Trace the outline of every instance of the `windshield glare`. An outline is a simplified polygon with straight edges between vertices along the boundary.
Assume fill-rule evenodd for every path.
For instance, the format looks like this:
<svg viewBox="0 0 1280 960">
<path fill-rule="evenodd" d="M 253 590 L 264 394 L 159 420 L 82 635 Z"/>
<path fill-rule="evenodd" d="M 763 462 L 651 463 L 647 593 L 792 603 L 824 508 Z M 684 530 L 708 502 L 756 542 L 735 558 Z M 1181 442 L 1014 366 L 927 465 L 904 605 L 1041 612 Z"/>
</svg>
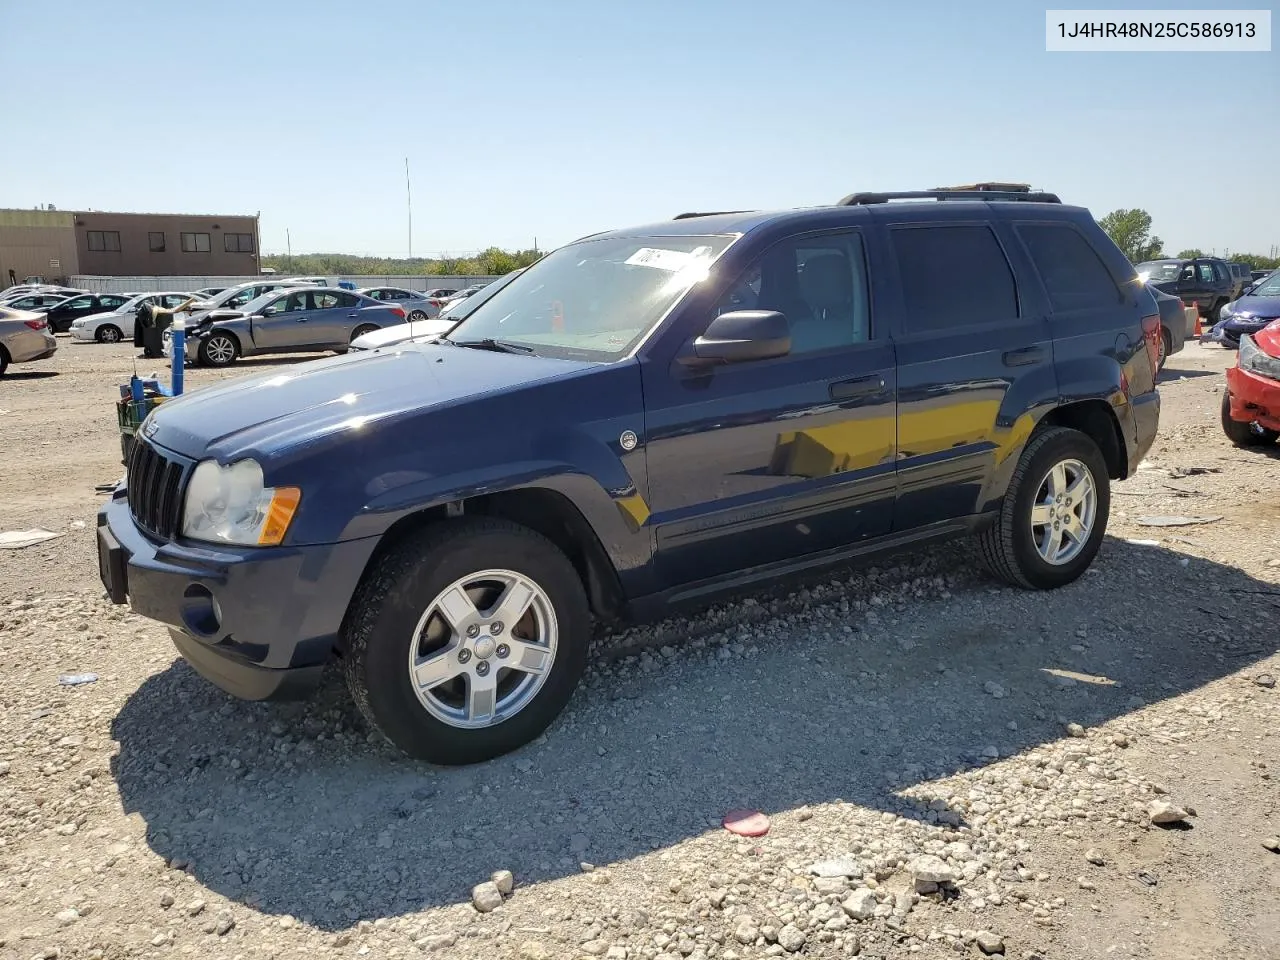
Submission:
<svg viewBox="0 0 1280 960">
<path fill-rule="evenodd" d="M 1179 261 L 1155 261 L 1139 264 L 1136 269 L 1139 275 L 1143 276 L 1147 279 L 1156 281 L 1173 280 L 1178 278 L 1181 265 Z"/>
<path fill-rule="evenodd" d="M 1280 270 L 1259 281 L 1257 285 L 1250 292 L 1250 296 L 1280 296 Z"/>
<path fill-rule="evenodd" d="M 558 249 L 533 265 L 484 302 L 448 335 L 449 340 L 462 342 L 492 339 L 525 345 L 541 356 L 607 361 L 623 358 L 689 289 L 707 277 L 710 267 L 734 239 L 722 236 L 681 236 L 587 240 Z"/>
</svg>

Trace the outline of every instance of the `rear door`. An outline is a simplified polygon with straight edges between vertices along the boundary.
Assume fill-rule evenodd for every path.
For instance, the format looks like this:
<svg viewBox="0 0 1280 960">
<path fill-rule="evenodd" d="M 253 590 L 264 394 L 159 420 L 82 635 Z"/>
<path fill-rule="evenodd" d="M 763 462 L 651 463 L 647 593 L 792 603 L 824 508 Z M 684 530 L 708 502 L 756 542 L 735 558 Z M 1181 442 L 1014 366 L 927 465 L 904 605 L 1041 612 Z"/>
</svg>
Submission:
<svg viewBox="0 0 1280 960">
<path fill-rule="evenodd" d="M 323 290 L 312 293 L 314 308 L 310 320 L 312 342 L 326 347 L 347 345 L 360 317 L 360 308 L 365 301 L 355 295 L 345 292 Z"/>
<path fill-rule="evenodd" d="M 1034 287 L 1018 280 L 1030 274 L 1024 253 L 1017 249 L 1010 228 L 995 217 L 971 218 L 957 211 L 958 215 L 922 222 L 888 222 L 889 246 L 897 266 L 899 301 L 895 307 L 898 372 L 898 499 L 894 513 L 894 529 L 900 531 L 961 518 L 984 510 L 987 487 L 1029 434 L 1033 424 L 1032 411 L 1058 400 L 1048 310 Z"/>
</svg>

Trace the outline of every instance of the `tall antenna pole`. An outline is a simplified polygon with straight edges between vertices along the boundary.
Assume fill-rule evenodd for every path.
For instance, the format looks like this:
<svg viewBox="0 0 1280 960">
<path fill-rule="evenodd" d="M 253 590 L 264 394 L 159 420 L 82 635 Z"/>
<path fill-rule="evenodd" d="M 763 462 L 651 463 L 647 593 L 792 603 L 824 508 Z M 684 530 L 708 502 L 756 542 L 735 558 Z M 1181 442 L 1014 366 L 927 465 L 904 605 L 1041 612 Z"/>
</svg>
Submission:
<svg viewBox="0 0 1280 960">
<path fill-rule="evenodd" d="M 406 156 L 405 161 L 406 185 L 407 210 L 408 214 L 408 257 L 412 260 L 412 216 L 409 161 Z"/>
<path fill-rule="evenodd" d="M 291 247 L 291 237 L 289 229 L 286 229 L 287 247 L 288 271 L 292 272 L 293 269 Z"/>
</svg>

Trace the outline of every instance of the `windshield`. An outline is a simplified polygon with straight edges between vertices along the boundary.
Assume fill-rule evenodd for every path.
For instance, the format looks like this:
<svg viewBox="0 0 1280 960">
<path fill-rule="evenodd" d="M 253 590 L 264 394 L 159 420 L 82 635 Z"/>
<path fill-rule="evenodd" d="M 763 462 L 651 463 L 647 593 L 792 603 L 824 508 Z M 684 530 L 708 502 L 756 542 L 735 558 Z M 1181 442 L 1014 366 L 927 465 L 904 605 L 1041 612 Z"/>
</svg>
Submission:
<svg viewBox="0 0 1280 960">
<path fill-rule="evenodd" d="M 148 294 L 142 294 L 131 298 L 115 308 L 113 312 L 123 314 L 132 312 L 136 312 L 137 309 L 141 304 L 143 300 L 152 295 Z"/>
<path fill-rule="evenodd" d="M 490 339 L 520 344 L 540 356 L 608 361 L 623 358 L 688 290 L 707 276 L 710 266 L 735 238 L 722 236 L 679 236 L 671 237 L 619 238 L 580 241 L 552 252 L 491 297 L 447 336 L 456 343 Z"/>
<path fill-rule="evenodd" d="M 280 294 L 279 290 L 262 294 L 255 298 L 246 302 L 241 306 L 234 308 L 240 310 L 246 314 L 250 314 L 261 313 L 265 308 L 276 300 Z"/>
<path fill-rule="evenodd" d="M 447 319 L 460 321 L 468 317 L 500 290 L 521 274 L 522 270 L 517 270 L 488 285 L 469 297 L 456 300 L 440 311 L 439 317 Z"/>
<path fill-rule="evenodd" d="M 1259 282 L 1250 292 L 1250 296 L 1280 296 L 1280 270 Z"/>
<path fill-rule="evenodd" d="M 1157 281 L 1177 280 L 1182 264 L 1178 261 L 1153 261 L 1139 264 L 1136 268 L 1137 273 L 1145 279 Z"/>
</svg>

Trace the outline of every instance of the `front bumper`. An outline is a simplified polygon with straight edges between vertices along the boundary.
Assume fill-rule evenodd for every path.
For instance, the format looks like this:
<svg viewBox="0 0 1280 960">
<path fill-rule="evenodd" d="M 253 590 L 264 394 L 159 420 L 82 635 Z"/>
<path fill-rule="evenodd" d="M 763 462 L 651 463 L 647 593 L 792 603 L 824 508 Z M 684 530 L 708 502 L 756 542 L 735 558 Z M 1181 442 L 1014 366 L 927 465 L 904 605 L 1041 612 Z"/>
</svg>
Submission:
<svg viewBox="0 0 1280 960">
<path fill-rule="evenodd" d="M 96 328 L 80 327 L 73 326 L 69 331 L 73 339 L 81 341 L 91 342 L 96 339 Z"/>
<path fill-rule="evenodd" d="M 117 603 L 128 602 L 136 613 L 167 625 L 180 653 L 202 676 L 234 696 L 249 699 L 284 699 L 304 696 L 315 687 L 336 643 L 346 608 L 377 542 L 377 538 L 301 547 L 247 548 L 197 544 L 191 541 L 158 543 L 143 533 L 133 521 L 122 485 L 98 513 L 99 574 L 110 598 Z"/>
<path fill-rule="evenodd" d="M 1231 416 L 1233 420 L 1246 423 L 1254 422 L 1264 428 L 1280 432 L 1280 382 L 1235 366 L 1227 369 L 1226 373 L 1230 402 Z"/>
</svg>

